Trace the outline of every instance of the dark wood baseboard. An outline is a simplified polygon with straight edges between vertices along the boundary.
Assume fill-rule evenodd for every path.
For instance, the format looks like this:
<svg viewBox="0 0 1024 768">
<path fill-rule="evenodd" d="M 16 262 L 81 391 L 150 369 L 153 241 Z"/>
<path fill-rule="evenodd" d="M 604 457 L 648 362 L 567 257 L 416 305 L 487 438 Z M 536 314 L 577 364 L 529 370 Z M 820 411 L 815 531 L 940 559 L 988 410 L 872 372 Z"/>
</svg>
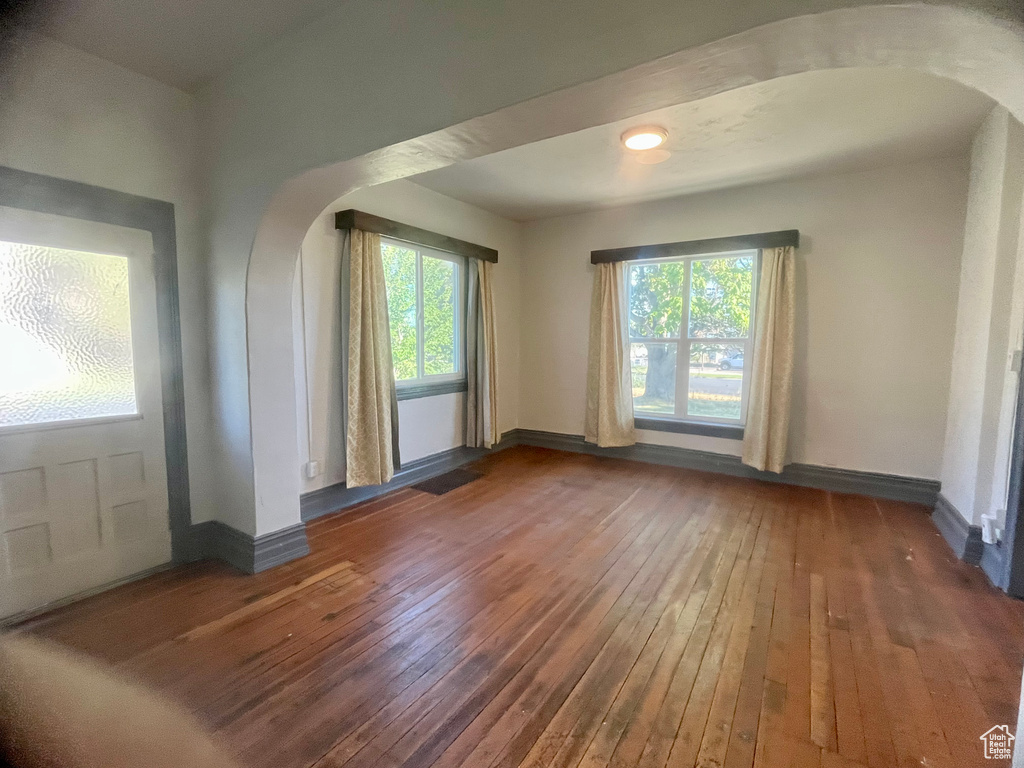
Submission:
<svg viewBox="0 0 1024 768">
<path fill-rule="evenodd" d="M 246 573 L 258 573 L 305 556 L 310 552 L 304 522 L 263 535 L 255 536 L 242 532 L 219 521 L 209 521 L 191 526 L 189 552 L 189 560 L 212 559 L 221 560 Z"/>
<path fill-rule="evenodd" d="M 940 492 L 937 497 L 932 515 L 933 521 L 957 557 L 972 565 L 979 565 L 982 559 L 983 547 L 981 527 L 970 525 L 959 511 Z"/>
<path fill-rule="evenodd" d="M 406 463 L 395 475 L 391 481 L 382 485 L 349 488 L 343 483 L 334 484 L 321 489 L 304 494 L 300 498 L 300 511 L 303 522 L 337 512 L 362 502 L 439 475 L 478 459 L 489 453 L 486 449 L 461 446 Z M 502 444 L 498 450 L 508 445 Z"/>
<path fill-rule="evenodd" d="M 1004 542 L 994 544 L 984 543 L 979 564 L 993 585 L 1000 589 L 1006 591 L 1008 584 L 1008 579 L 1006 557 L 1007 552 Z"/>
<path fill-rule="evenodd" d="M 940 484 L 934 480 L 805 464 L 789 464 L 781 474 L 760 471 L 743 464 L 739 457 L 678 447 L 643 444 L 614 448 L 602 448 L 584 441 L 583 436 L 526 429 L 518 429 L 505 435 L 502 443 L 530 445 L 567 451 L 620 458 L 774 482 L 846 493 L 857 494 L 934 506 L 938 496 Z"/>
</svg>

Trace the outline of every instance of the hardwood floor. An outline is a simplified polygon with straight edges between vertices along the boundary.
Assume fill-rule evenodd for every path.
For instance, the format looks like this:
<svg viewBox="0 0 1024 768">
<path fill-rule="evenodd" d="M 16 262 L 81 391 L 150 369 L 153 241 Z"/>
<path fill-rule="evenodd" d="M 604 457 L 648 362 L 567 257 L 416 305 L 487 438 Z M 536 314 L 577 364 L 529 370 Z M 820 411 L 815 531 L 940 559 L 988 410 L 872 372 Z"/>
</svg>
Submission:
<svg viewBox="0 0 1024 768">
<path fill-rule="evenodd" d="M 995 724 L 1015 725 L 1024 643 L 1024 606 L 992 589 L 979 570 L 956 561 L 922 507 L 533 448 L 514 448 L 478 463 L 485 477 L 439 497 L 406 489 L 310 525 L 311 556 L 252 578 L 209 563 L 171 570 L 68 607 L 34 622 L 28 629 L 99 656 L 183 701 L 215 729 L 248 767 L 515 766 L 814 766 L 822 768 L 998 765 L 983 758 L 980 735 Z"/>
</svg>

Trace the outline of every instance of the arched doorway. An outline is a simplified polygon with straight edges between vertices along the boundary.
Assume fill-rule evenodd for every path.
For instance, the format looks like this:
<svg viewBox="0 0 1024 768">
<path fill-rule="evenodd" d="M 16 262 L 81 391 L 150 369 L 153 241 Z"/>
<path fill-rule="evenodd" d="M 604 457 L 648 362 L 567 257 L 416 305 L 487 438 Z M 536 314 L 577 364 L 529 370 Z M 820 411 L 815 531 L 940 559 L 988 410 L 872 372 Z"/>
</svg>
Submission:
<svg viewBox="0 0 1024 768">
<path fill-rule="evenodd" d="M 783 76 L 824 69 L 850 67 L 906 67 L 958 81 L 983 92 L 1008 108 L 1019 119 L 1024 117 L 1024 42 L 1012 28 L 979 15 L 946 7 L 916 5 L 857 8 L 788 19 L 672 55 L 596 81 L 569 88 L 332 166 L 307 171 L 282 185 L 262 215 L 255 236 L 246 279 L 246 321 L 250 439 L 254 507 L 250 530 L 258 536 L 299 523 L 295 411 L 280 404 L 294 402 L 294 380 L 286 361 L 292 360 L 291 287 L 297 251 L 307 228 L 327 204 L 350 191 L 506 149 Z"/>
</svg>

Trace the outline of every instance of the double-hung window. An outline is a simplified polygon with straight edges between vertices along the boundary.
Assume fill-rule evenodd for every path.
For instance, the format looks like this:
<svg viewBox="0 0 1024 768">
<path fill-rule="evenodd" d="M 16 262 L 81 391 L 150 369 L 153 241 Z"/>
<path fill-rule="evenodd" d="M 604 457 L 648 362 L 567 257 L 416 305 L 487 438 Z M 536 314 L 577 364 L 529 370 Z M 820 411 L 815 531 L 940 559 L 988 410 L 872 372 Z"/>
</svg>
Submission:
<svg viewBox="0 0 1024 768">
<path fill-rule="evenodd" d="M 647 426 L 694 423 L 742 426 L 745 421 L 751 359 L 758 250 L 633 262 L 629 266 L 629 329 L 634 415 Z"/>
<path fill-rule="evenodd" d="M 382 238 L 381 247 L 387 294 L 395 380 L 399 398 L 435 394 L 445 391 L 457 391 L 465 385 L 464 344 L 464 309 L 465 262 L 462 257 L 414 244 Z"/>
</svg>

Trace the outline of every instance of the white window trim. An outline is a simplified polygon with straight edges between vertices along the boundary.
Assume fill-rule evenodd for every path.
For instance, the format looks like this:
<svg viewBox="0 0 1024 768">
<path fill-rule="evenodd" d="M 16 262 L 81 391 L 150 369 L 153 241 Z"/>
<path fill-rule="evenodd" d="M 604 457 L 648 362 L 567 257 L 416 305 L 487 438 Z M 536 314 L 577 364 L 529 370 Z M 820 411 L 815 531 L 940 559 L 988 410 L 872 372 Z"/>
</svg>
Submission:
<svg viewBox="0 0 1024 768">
<path fill-rule="evenodd" d="M 396 391 L 400 399 L 407 399 L 402 397 L 404 390 L 420 390 L 433 385 L 446 385 L 466 382 L 465 348 L 466 296 L 466 260 L 462 256 L 399 239 L 382 237 L 381 244 L 416 251 L 416 319 L 417 347 L 416 354 L 417 378 L 396 380 Z M 422 260 L 424 256 L 450 262 L 456 265 L 456 300 L 455 315 L 456 319 L 454 336 L 456 372 L 447 374 L 432 374 L 428 375 L 423 372 L 424 362 L 424 320 Z M 429 391 L 422 393 L 429 396 Z"/>
<path fill-rule="evenodd" d="M 670 263 L 685 263 L 685 274 L 683 286 L 684 310 L 679 337 L 638 337 L 630 335 L 629 343 L 676 343 L 676 367 L 675 414 L 668 414 L 634 410 L 634 417 L 648 421 L 730 426 L 743 428 L 746 421 L 749 391 L 749 386 L 747 362 L 752 362 L 753 348 L 753 332 L 756 320 L 756 302 L 760 269 L 760 251 L 753 249 L 736 251 L 630 261 L 628 267 Z M 689 337 L 690 285 L 693 262 L 717 259 L 734 259 L 748 255 L 753 259 L 750 304 L 751 310 L 747 337 L 738 338 L 700 337 Z M 689 404 L 690 349 L 693 343 L 743 345 L 744 364 L 741 388 L 741 418 L 733 419 L 695 415 L 687 413 Z M 679 366 L 680 360 L 685 360 L 685 365 Z M 683 336 L 681 330 L 686 330 L 687 335 Z M 628 288 L 632 291 L 631 279 Z"/>
</svg>

